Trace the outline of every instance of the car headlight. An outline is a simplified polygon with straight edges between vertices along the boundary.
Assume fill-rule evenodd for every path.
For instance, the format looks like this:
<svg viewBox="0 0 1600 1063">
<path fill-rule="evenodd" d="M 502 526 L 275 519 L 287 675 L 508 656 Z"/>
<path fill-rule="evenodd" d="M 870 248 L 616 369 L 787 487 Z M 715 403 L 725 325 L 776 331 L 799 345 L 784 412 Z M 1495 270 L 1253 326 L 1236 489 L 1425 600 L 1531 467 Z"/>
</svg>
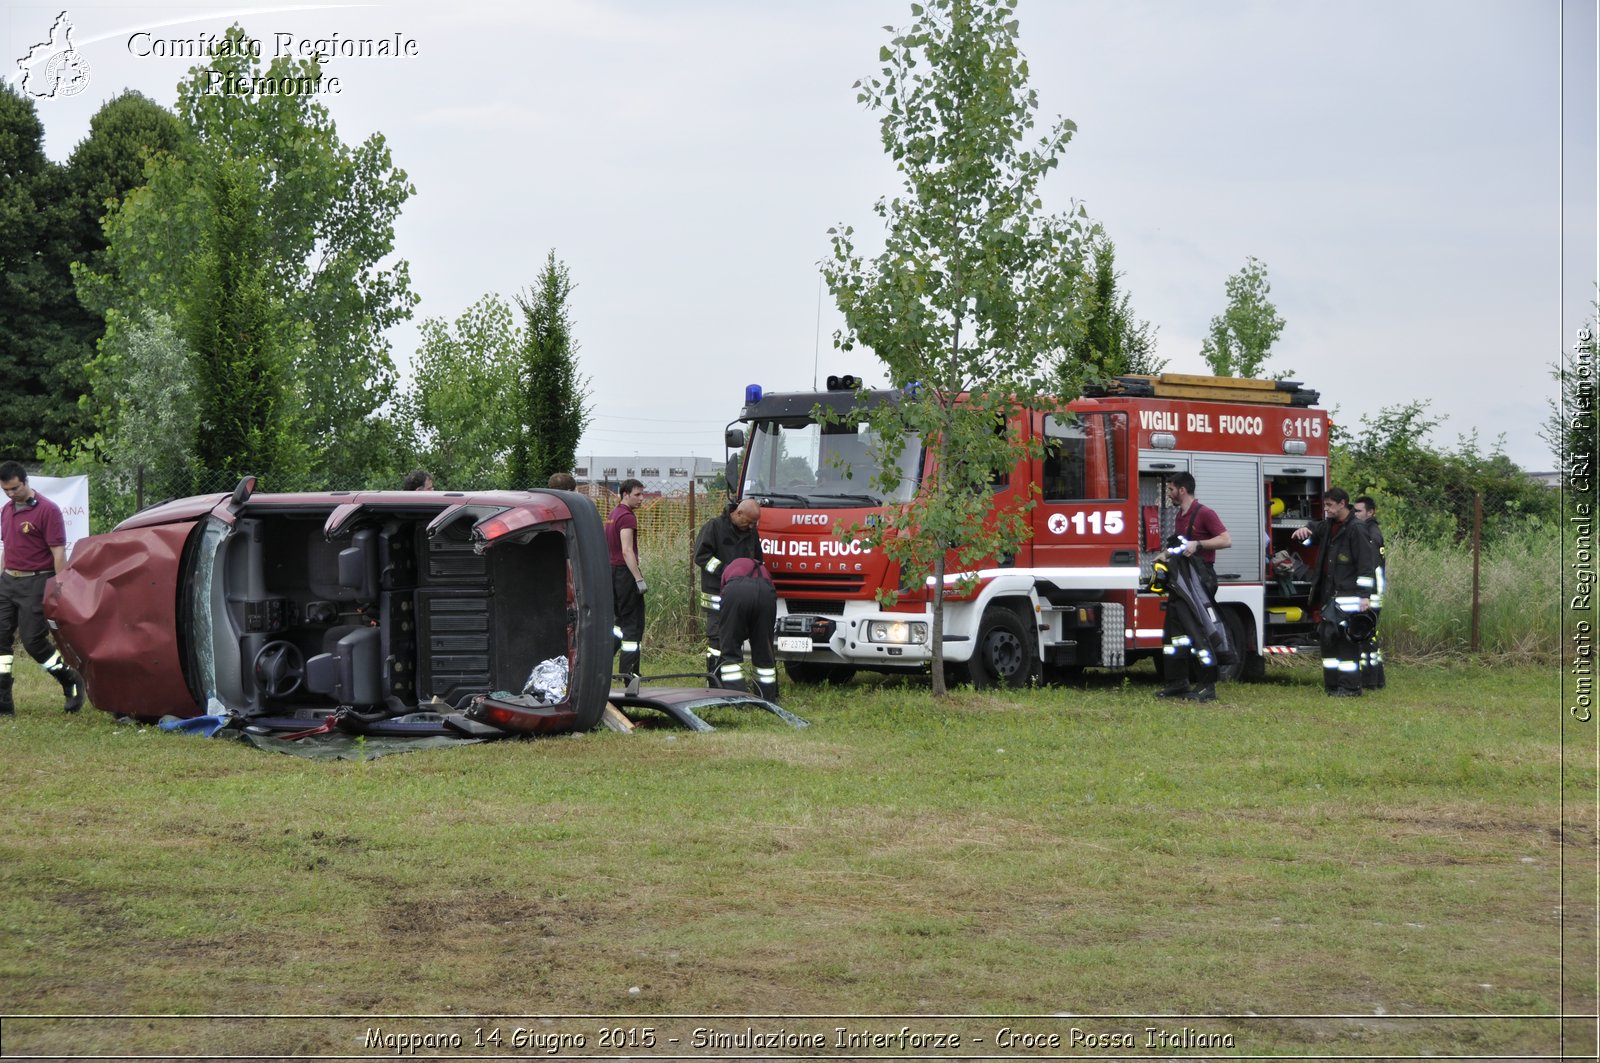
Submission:
<svg viewBox="0 0 1600 1063">
<path fill-rule="evenodd" d="M 928 640 L 928 628 L 926 622 L 890 621 L 871 621 L 867 627 L 867 641 L 873 643 L 906 645 L 910 644 L 919 645 L 926 644 Z"/>
</svg>

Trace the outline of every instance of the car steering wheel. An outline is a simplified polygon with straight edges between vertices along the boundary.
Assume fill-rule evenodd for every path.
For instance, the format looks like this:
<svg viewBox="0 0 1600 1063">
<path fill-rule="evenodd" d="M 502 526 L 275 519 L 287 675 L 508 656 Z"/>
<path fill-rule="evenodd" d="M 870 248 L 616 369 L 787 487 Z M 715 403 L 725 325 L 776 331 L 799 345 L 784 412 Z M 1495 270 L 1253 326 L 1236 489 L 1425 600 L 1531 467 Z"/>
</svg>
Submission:
<svg viewBox="0 0 1600 1063">
<path fill-rule="evenodd" d="M 304 676 L 304 655 L 294 643 L 284 640 L 266 643 L 256 656 L 253 665 L 255 679 L 258 689 L 268 698 L 284 698 L 300 689 Z"/>
</svg>

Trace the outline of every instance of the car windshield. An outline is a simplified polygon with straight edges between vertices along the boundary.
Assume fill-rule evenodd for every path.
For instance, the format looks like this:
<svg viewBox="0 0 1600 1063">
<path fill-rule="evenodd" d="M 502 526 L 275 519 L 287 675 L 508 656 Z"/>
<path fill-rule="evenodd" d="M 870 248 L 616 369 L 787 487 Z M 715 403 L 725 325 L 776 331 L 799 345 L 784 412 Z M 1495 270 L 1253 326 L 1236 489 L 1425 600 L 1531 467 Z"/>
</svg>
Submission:
<svg viewBox="0 0 1600 1063">
<path fill-rule="evenodd" d="M 894 461 L 900 477 L 893 491 L 885 493 L 878 474 L 886 458 L 884 442 L 869 425 L 821 424 L 808 417 L 760 420 L 751 423 L 753 438 L 744 477 L 743 494 L 771 497 L 777 505 L 837 505 L 844 503 L 864 506 L 909 502 L 917 490 L 923 450 L 919 436 L 908 432 Z"/>
<path fill-rule="evenodd" d="M 194 566 L 189 583 L 189 607 L 193 633 L 194 664 L 200 689 L 208 699 L 216 693 L 216 658 L 213 603 L 214 575 L 218 559 L 230 531 L 228 524 L 210 516 L 203 527 L 201 540 L 195 553 Z"/>
</svg>

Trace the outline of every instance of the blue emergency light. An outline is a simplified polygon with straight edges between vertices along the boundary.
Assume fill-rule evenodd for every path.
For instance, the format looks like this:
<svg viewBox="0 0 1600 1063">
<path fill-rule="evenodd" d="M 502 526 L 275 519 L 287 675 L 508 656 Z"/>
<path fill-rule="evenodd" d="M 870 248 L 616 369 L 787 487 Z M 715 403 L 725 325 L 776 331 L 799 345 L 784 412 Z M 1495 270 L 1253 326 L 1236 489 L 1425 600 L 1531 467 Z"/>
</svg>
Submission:
<svg viewBox="0 0 1600 1063">
<path fill-rule="evenodd" d="M 745 390 L 745 401 L 746 405 L 753 405 L 759 403 L 763 394 L 761 386 L 757 384 L 749 384 Z"/>
</svg>

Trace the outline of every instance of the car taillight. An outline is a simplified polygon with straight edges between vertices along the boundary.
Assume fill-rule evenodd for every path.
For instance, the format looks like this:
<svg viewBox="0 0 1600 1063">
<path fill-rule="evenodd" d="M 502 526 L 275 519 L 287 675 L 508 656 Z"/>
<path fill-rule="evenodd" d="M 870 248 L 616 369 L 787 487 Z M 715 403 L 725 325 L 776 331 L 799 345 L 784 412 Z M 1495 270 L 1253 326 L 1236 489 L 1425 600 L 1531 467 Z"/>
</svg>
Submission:
<svg viewBox="0 0 1600 1063">
<path fill-rule="evenodd" d="M 487 519 L 477 526 L 481 537 L 486 541 L 490 541 L 509 533 L 512 529 L 503 517 L 498 516 Z"/>
<path fill-rule="evenodd" d="M 467 716 L 503 729 L 525 733 L 546 733 L 571 730 L 575 724 L 576 712 L 568 703 L 550 706 L 516 706 L 498 702 L 486 695 L 479 695 L 468 710 Z"/>
</svg>

